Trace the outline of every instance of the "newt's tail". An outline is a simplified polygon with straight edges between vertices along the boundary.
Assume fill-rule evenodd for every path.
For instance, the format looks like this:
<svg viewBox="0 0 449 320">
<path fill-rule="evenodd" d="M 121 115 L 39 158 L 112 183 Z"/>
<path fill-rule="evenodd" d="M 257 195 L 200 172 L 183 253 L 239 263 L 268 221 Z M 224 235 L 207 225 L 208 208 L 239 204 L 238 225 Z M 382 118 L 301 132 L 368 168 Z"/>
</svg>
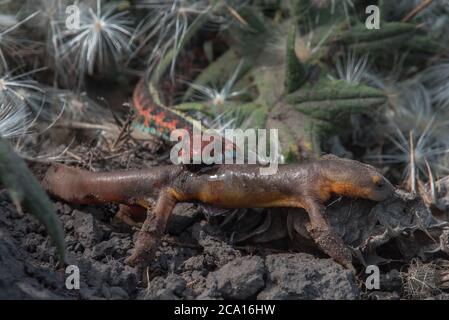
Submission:
<svg viewBox="0 0 449 320">
<path fill-rule="evenodd" d="M 137 204 L 140 199 L 147 199 L 155 195 L 165 186 L 169 183 L 171 175 L 176 171 L 173 166 L 165 166 L 149 169 L 130 171 L 121 171 L 97 173 L 61 165 L 57 165 L 49 168 L 42 181 L 43 188 L 51 194 L 68 202 L 80 204 L 102 204 L 112 202 L 128 204 Z"/>
</svg>

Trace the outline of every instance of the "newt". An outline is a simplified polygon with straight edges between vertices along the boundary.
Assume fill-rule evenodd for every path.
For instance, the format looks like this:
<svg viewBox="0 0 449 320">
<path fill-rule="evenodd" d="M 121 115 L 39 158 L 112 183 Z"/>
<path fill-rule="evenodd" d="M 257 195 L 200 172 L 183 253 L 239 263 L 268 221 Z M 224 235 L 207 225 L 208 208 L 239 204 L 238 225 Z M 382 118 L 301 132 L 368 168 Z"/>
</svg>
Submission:
<svg viewBox="0 0 449 320">
<path fill-rule="evenodd" d="M 325 203 L 334 195 L 367 199 L 375 201 L 383 201 L 394 195 L 394 188 L 390 182 L 372 166 L 357 161 L 327 155 L 318 160 L 303 163 L 279 165 L 277 173 L 270 175 L 260 175 L 260 165 L 240 164 L 218 165 L 203 171 L 193 172 L 180 165 L 169 165 L 133 171 L 121 171 L 96 173 L 61 165 L 50 167 L 44 177 L 42 184 L 49 193 L 66 201 L 81 204 L 100 204 L 112 202 L 128 206 L 130 218 L 134 218 L 133 213 L 136 208 L 143 208 L 147 210 L 147 214 L 139 233 L 133 252 L 124 262 L 133 266 L 146 263 L 153 257 L 163 235 L 173 209 L 177 203 L 183 202 L 202 203 L 225 208 L 293 207 L 306 209 L 310 221 L 307 228 L 312 238 L 321 250 L 342 265 L 353 270 L 351 253 L 342 240 L 331 228 L 325 216 Z"/>
</svg>

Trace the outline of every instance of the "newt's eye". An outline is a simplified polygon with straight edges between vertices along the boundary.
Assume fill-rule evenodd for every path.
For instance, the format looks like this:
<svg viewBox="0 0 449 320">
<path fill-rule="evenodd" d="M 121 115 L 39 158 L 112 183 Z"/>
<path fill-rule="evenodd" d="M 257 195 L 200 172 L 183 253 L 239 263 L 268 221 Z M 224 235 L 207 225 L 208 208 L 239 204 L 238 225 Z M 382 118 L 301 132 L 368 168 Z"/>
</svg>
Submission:
<svg viewBox="0 0 449 320">
<path fill-rule="evenodd" d="M 381 176 L 377 175 L 374 175 L 372 178 L 372 182 L 373 182 L 376 189 L 382 189 L 384 186 L 384 182 Z"/>
<path fill-rule="evenodd" d="M 375 187 L 378 189 L 382 189 L 384 186 L 385 185 L 383 181 L 381 180 L 375 183 Z"/>
</svg>

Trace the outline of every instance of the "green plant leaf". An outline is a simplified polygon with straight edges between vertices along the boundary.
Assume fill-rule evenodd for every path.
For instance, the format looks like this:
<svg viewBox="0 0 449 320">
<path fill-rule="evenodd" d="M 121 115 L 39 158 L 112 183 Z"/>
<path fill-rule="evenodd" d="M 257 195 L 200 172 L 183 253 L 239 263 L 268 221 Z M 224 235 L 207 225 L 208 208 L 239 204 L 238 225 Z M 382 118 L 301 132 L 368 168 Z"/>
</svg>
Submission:
<svg viewBox="0 0 449 320">
<path fill-rule="evenodd" d="M 287 39 L 287 49 L 286 53 L 287 55 L 286 59 L 285 86 L 285 90 L 287 94 L 295 91 L 300 88 L 302 84 L 306 81 L 306 68 L 296 55 L 295 47 L 296 35 L 296 27 L 297 26 L 293 25 L 290 30 Z"/>
<path fill-rule="evenodd" d="M 64 233 L 61 222 L 54 210 L 52 203 L 38 181 L 29 170 L 25 163 L 14 151 L 7 141 L 0 138 L 0 182 L 8 191 L 13 202 L 19 209 L 23 207 L 28 212 L 34 215 L 45 227 L 48 233 L 54 242 L 58 252 L 60 261 L 65 262 L 65 248 Z"/>
</svg>

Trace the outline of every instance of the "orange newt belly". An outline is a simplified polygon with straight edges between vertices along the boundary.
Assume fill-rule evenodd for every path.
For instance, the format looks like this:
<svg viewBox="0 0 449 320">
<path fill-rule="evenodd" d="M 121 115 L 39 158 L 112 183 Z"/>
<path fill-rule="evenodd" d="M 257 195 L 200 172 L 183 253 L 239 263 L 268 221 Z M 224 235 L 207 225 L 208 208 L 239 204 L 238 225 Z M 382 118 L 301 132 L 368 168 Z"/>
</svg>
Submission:
<svg viewBox="0 0 449 320">
<path fill-rule="evenodd" d="M 213 205 L 229 208 L 272 207 L 304 207 L 300 199 L 299 199 L 276 192 L 257 193 L 245 192 L 237 188 L 231 189 L 226 188 L 221 184 L 214 184 L 214 187 L 207 186 L 201 189 L 195 197 L 199 201 Z"/>
</svg>

